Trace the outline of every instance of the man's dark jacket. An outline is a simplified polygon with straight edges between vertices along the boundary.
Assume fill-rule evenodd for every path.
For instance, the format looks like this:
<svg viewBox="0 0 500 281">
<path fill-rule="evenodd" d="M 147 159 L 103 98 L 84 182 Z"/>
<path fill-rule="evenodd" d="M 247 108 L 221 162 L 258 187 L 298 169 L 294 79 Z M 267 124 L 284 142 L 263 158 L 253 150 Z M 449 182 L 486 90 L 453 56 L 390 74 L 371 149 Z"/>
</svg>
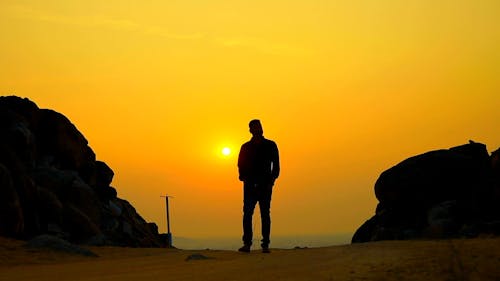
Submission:
<svg viewBox="0 0 500 281">
<path fill-rule="evenodd" d="M 239 177 L 240 180 L 248 183 L 269 183 L 273 184 L 275 180 L 279 175 L 280 171 L 279 154 L 277 146 L 275 142 L 264 138 L 257 139 L 254 136 L 251 140 L 242 145 L 238 159 Z"/>
</svg>

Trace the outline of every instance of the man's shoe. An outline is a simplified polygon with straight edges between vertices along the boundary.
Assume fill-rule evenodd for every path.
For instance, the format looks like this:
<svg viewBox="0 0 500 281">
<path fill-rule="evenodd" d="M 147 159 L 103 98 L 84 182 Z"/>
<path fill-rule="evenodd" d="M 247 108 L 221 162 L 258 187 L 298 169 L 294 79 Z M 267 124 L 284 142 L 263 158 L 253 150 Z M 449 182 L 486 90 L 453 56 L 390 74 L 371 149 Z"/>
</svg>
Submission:
<svg viewBox="0 0 500 281">
<path fill-rule="evenodd" d="M 262 247 L 262 253 L 271 253 L 270 249 L 267 247 Z"/>
<path fill-rule="evenodd" d="M 245 245 L 238 249 L 239 252 L 244 252 L 249 253 L 250 251 L 250 247 L 252 246 L 248 245 Z"/>
</svg>

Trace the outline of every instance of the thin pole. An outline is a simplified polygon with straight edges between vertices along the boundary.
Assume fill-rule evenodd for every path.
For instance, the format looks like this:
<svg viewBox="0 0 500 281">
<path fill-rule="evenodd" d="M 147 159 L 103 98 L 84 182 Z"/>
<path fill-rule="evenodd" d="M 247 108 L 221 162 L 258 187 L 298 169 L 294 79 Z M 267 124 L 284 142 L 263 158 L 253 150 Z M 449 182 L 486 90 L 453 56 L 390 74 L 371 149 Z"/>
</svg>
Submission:
<svg viewBox="0 0 500 281">
<path fill-rule="evenodd" d="M 169 197 L 167 196 L 165 196 L 166 202 L 166 207 L 167 223 L 167 233 L 171 234 L 170 229 L 170 223 L 169 206 Z"/>
<path fill-rule="evenodd" d="M 167 230 L 166 238 L 167 246 L 168 248 L 172 248 L 172 236 L 170 228 L 170 223 L 169 204 L 169 197 L 172 197 L 167 195 L 166 195 L 164 196 L 159 196 L 161 197 L 165 197 L 166 206 Z"/>
</svg>

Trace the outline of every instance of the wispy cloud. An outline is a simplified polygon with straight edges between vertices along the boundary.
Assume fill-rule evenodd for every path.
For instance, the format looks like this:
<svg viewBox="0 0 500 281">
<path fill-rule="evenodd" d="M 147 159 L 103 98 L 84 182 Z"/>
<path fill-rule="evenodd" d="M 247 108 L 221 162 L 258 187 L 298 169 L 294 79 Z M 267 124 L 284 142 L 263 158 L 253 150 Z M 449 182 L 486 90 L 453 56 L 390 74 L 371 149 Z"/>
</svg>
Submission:
<svg viewBox="0 0 500 281">
<path fill-rule="evenodd" d="M 46 22 L 58 24 L 91 27 L 101 27 L 128 30 L 134 30 L 139 27 L 137 23 L 128 20 L 118 19 L 113 19 L 97 16 L 67 16 L 46 11 L 38 10 L 30 7 L 17 5 L 8 7 L 8 14 L 12 17 L 23 19 Z"/>
<path fill-rule="evenodd" d="M 247 36 L 223 37 L 210 37 L 205 34 L 200 32 L 186 33 L 182 34 L 173 32 L 164 26 L 147 25 L 126 19 L 119 19 L 96 15 L 70 16 L 33 8 L 28 6 L 14 5 L 4 9 L 3 14 L 13 18 L 50 23 L 81 27 L 96 28 L 135 32 L 151 35 L 174 40 L 204 40 L 214 45 L 226 48 L 240 48 L 247 49 L 262 53 L 274 55 L 294 56 L 305 55 L 309 53 L 306 49 L 291 45 L 277 42 L 264 38 L 251 37 Z"/>
<path fill-rule="evenodd" d="M 206 37 L 205 35 L 199 32 L 188 34 L 178 34 L 170 32 L 166 29 L 163 27 L 158 26 L 144 25 L 142 29 L 145 33 L 157 36 L 174 39 L 183 40 L 195 40 L 202 39 Z"/>
<path fill-rule="evenodd" d="M 304 48 L 301 48 L 293 45 L 274 42 L 263 38 L 239 36 L 237 37 L 218 38 L 214 40 L 220 45 L 229 48 L 244 48 L 253 49 L 263 53 L 275 55 L 295 56 L 300 55 L 305 55 L 310 52 Z"/>
<path fill-rule="evenodd" d="M 85 27 L 110 29 L 126 31 L 134 31 L 152 35 L 171 39 L 186 40 L 194 40 L 203 38 L 205 36 L 201 33 L 183 34 L 178 34 L 171 32 L 164 27 L 151 25 L 142 24 L 126 19 L 115 19 L 97 15 L 75 16 L 68 16 L 46 11 L 34 9 L 29 6 L 10 6 L 7 13 L 12 17 L 29 20 L 45 22 L 66 25 Z"/>
</svg>

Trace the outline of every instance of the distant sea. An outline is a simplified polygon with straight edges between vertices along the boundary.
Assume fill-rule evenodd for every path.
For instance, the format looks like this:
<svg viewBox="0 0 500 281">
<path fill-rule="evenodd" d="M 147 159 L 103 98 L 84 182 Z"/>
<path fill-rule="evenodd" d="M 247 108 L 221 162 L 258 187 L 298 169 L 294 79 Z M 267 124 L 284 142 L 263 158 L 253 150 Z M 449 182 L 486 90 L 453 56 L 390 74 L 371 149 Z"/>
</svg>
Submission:
<svg viewBox="0 0 500 281">
<path fill-rule="evenodd" d="M 270 247 L 272 248 L 291 249 L 297 247 L 305 248 L 306 247 L 324 247 L 338 245 L 350 244 L 353 233 L 340 233 L 342 234 L 320 235 L 302 235 L 272 236 Z M 173 236 L 173 246 L 174 246 L 180 249 L 193 250 L 210 249 L 215 250 L 235 250 L 242 246 L 241 237 L 224 237 L 202 238 L 197 238 L 179 237 Z M 253 248 L 257 249 L 260 248 L 260 240 L 254 239 L 253 244 Z"/>
</svg>

